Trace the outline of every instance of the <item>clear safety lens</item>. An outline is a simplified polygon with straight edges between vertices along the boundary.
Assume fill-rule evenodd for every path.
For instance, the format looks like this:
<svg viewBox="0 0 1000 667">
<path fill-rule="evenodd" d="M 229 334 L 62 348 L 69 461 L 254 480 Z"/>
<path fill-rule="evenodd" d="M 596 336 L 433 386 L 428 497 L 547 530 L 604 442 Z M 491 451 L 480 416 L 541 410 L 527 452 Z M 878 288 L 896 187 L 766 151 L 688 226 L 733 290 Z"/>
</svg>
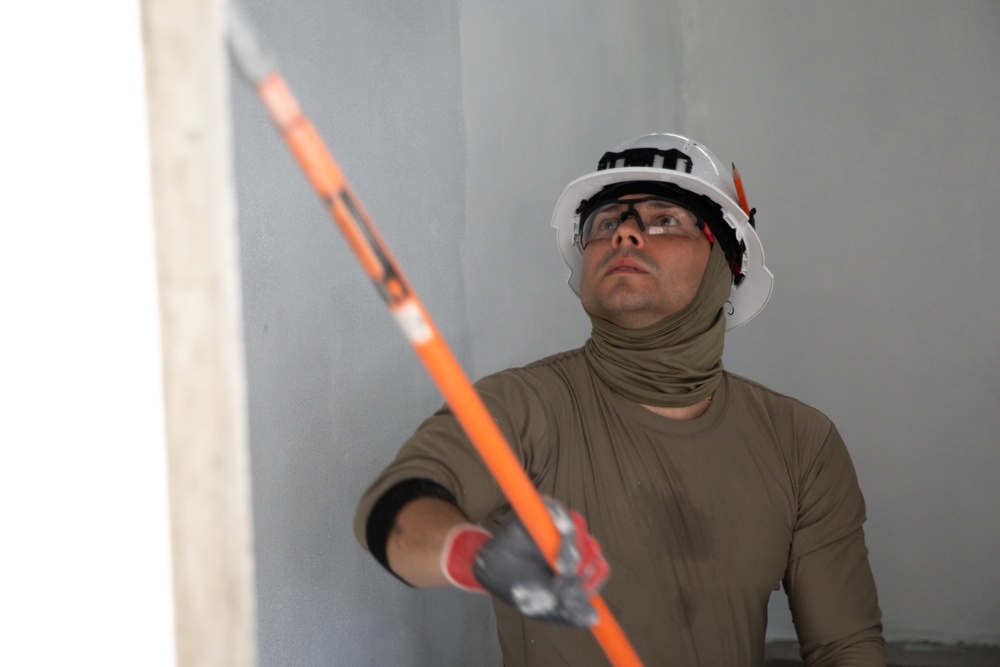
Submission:
<svg viewBox="0 0 1000 667">
<path fill-rule="evenodd" d="M 634 218 L 640 230 L 648 235 L 653 235 L 677 232 L 690 235 L 699 233 L 696 216 L 688 209 L 672 201 L 659 197 L 643 197 L 645 198 L 616 200 L 600 206 L 588 214 L 581 227 L 581 246 L 585 248 L 587 244 L 593 240 L 611 238 L 619 226 L 630 217 Z"/>
</svg>

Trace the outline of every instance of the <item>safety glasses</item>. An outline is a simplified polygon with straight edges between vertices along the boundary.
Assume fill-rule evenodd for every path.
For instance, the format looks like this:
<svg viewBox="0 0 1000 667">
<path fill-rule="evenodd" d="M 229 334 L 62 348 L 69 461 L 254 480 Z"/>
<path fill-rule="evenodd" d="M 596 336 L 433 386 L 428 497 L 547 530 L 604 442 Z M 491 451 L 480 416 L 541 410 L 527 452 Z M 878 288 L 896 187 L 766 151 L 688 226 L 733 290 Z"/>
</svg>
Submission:
<svg viewBox="0 0 1000 667">
<path fill-rule="evenodd" d="M 608 202 L 599 206 L 587 214 L 581 225 L 580 232 L 580 244 L 583 249 L 593 240 L 608 239 L 612 238 L 619 226 L 632 216 L 640 231 L 648 235 L 677 234 L 696 236 L 701 233 L 697 216 L 688 209 L 666 198 L 654 196 L 631 199 L 621 199 Z"/>
</svg>

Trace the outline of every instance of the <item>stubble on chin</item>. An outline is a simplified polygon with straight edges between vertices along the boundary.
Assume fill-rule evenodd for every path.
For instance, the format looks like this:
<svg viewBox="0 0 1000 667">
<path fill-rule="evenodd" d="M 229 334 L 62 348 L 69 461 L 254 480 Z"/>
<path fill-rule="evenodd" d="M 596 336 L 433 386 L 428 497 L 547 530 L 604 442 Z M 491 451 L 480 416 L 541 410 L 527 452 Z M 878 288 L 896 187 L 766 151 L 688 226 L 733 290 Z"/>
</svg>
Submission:
<svg viewBox="0 0 1000 667">
<path fill-rule="evenodd" d="M 581 292 L 581 300 L 586 311 L 592 315 L 626 328 L 640 328 L 645 325 L 640 322 L 646 320 L 644 313 L 653 305 L 649 286 L 642 287 L 635 284 L 635 277 L 620 277 L 616 279 L 612 276 L 604 279 L 609 283 L 586 289 Z"/>
</svg>

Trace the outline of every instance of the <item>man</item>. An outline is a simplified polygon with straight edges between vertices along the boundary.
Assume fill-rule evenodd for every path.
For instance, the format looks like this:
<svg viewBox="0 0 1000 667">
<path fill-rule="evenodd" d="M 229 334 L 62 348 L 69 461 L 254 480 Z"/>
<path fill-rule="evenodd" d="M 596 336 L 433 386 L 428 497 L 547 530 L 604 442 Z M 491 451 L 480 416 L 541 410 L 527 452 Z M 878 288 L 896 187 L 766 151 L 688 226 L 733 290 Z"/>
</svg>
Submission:
<svg viewBox="0 0 1000 667">
<path fill-rule="evenodd" d="M 570 283 L 594 323 L 586 346 L 481 379 L 476 388 L 551 510 L 574 559 L 556 576 L 547 568 L 447 408 L 426 420 L 361 500 L 355 527 L 359 539 L 389 571 L 416 587 L 452 585 L 492 593 L 505 665 L 607 665 L 596 641 L 581 627 L 594 620 L 585 598 L 604 584 L 603 598 L 646 665 L 763 665 L 768 598 L 781 583 L 787 592 L 805 660 L 808 665 L 884 665 L 880 611 L 863 536 L 864 503 L 846 447 L 832 423 L 818 411 L 722 369 L 724 331 L 755 317 L 769 298 L 772 282 L 743 192 L 728 167 L 703 146 L 682 136 L 659 134 L 637 138 L 604 155 L 597 170 L 571 183 L 557 204 L 553 220 L 561 252 L 571 270 Z"/>
</svg>

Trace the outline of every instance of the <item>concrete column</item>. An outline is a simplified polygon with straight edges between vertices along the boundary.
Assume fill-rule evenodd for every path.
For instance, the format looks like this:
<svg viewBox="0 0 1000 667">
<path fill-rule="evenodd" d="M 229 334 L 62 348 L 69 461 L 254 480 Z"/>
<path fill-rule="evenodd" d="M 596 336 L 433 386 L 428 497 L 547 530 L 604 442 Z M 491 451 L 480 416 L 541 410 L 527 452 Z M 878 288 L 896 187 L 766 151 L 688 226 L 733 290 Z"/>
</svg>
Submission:
<svg viewBox="0 0 1000 667">
<path fill-rule="evenodd" d="M 229 108 L 226 59 L 218 3 L 202 0 L 142 0 L 152 163 L 152 185 L 162 336 L 178 665 L 185 667 L 238 667 L 255 665 L 254 600 L 244 355 L 239 294 L 238 247 L 231 169 Z"/>
</svg>

